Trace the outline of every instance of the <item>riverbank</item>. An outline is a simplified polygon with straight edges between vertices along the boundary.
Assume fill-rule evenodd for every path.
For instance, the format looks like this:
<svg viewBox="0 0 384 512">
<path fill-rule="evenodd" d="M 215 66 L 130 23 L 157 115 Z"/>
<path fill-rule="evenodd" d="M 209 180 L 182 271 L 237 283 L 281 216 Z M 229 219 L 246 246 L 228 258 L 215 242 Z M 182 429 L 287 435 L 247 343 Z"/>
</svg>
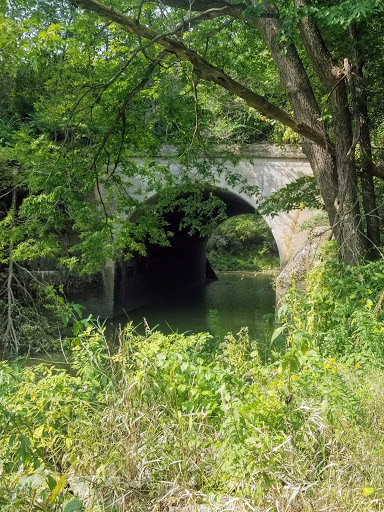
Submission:
<svg viewBox="0 0 384 512">
<path fill-rule="evenodd" d="M 219 271 L 249 271 L 262 272 L 275 271 L 280 268 L 280 259 L 278 254 L 266 253 L 259 249 L 255 248 L 248 251 L 239 251 L 239 254 L 231 254 L 226 251 L 213 250 L 208 253 L 208 258 L 214 270 Z"/>
<path fill-rule="evenodd" d="M 2 512 L 46 511 L 75 512 L 159 510 L 192 511 L 254 510 L 260 512 L 279 510 L 380 511 L 384 502 L 384 369 L 383 261 L 357 267 L 346 267 L 332 261 L 318 264 L 308 277 L 306 293 L 291 288 L 284 306 L 279 310 L 280 325 L 270 338 L 270 358 L 262 362 L 258 343 L 243 329 L 236 334 L 219 336 L 203 333 L 188 335 L 174 333 L 167 335 L 150 330 L 143 337 L 128 325 L 120 334 L 118 349 L 110 353 L 104 330 L 84 321 L 75 327 L 75 334 L 63 344 L 75 374 L 43 365 L 27 369 L 17 362 L 0 364 L 0 455 L 1 459 L 0 500 Z"/>
</svg>

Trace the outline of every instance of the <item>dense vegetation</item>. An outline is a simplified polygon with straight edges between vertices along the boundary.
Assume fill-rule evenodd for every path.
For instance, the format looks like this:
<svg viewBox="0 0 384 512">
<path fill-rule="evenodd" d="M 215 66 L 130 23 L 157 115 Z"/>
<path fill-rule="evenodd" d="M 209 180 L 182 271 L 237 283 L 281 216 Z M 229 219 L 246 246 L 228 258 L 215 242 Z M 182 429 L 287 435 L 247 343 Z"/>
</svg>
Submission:
<svg viewBox="0 0 384 512">
<path fill-rule="evenodd" d="M 383 395 L 384 333 L 383 293 L 384 269 L 383 262 L 348 268 L 329 258 L 329 248 L 323 260 L 309 273 L 306 294 L 292 289 L 286 303 L 279 311 L 280 325 L 272 335 L 269 353 L 258 354 L 258 340 L 249 339 L 246 329 L 219 339 L 205 333 L 191 336 L 169 335 L 148 331 L 145 337 L 137 335 L 130 325 L 121 333 L 119 350 L 110 354 L 103 329 L 72 311 L 74 335 L 62 341 L 63 350 L 71 365 L 72 372 L 44 365 L 26 368 L 21 361 L 0 364 L 1 511 L 121 511 L 203 506 L 212 511 L 231 506 L 235 510 L 319 510 L 325 507 L 330 511 L 381 510 L 384 499 Z"/>
<path fill-rule="evenodd" d="M 0 512 L 95 512 L 216 510 L 289 511 L 381 511 L 384 503 L 384 267 L 380 235 L 383 206 L 383 57 L 384 3 L 380 0 L 243 0 L 108 0 L 105 5 L 95 0 L 4 0 L 0 2 L 0 342 L 14 353 L 34 345 L 42 351 L 54 345 L 67 358 L 63 368 L 45 364 L 30 366 L 21 358 L 0 362 Z M 168 219 L 174 212 L 182 227 L 207 237 L 221 224 L 210 247 L 213 262 L 222 266 L 222 241 L 231 250 L 225 264 L 265 268 L 264 250 L 273 244 L 254 222 L 243 218 L 225 223 L 225 205 L 215 194 L 218 173 L 227 186 L 260 198 L 260 190 L 252 189 L 225 164 L 236 160 L 228 145 L 265 141 L 301 143 L 314 171 L 314 178 L 301 178 L 259 206 L 263 215 L 309 206 L 325 211 L 329 225 L 324 228 L 335 241 L 325 245 L 308 275 L 305 292 L 294 283 L 278 313 L 278 325 L 266 340 L 250 339 L 246 327 L 236 334 L 165 335 L 149 330 L 141 337 L 131 325 L 120 331 L 118 348 L 111 348 L 105 329 L 90 316 L 83 318 L 81 305 L 68 303 L 57 287 L 42 288 L 33 270 L 61 269 L 91 276 L 106 261 L 145 255 L 148 244 L 170 245 L 174 234 Z M 184 173 L 177 178 L 157 155 L 171 145 Z M 252 240 L 260 244 L 257 253 L 239 261 L 239 249 Z"/>
<path fill-rule="evenodd" d="M 207 246 L 207 256 L 214 269 L 220 271 L 248 270 L 254 271 L 277 270 L 280 265 L 280 261 L 277 247 L 270 229 L 266 223 L 261 217 L 257 217 L 253 215 L 243 215 L 230 218 L 218 226 L 209 238 Z"/>
</svg>

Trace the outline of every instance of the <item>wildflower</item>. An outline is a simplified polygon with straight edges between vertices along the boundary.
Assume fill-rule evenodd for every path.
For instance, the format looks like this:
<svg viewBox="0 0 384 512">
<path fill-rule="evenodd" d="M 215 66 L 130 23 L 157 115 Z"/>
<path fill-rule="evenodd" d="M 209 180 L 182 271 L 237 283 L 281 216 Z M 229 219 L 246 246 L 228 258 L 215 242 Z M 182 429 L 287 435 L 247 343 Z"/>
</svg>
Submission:
<svg viewBox="0 0 384 512">
<path fill-rule="evenodd" d="M 323 368 L 323 369 L 327 369 L 331 367 L 330 366 L 329 363 L 327 366 L 326 364 Z"/>
<path fill-rule="evenodd" d="M 355 367 L 357 370 L 360 366 L 360 364 L 358 363 L 357 364 L 356 362 Z"/>
<path fill-rule="evenodd" d="M 329 364 L 332 365 L 335 361 L 334 357 L 333 359 L 332 357 L 329 361 Z"/>
<path fill-rule="evenodd" d="M 339 366 L 338 365 L 337 370 L 341 370 L 342 368 L 343 367 Z"/>
<path fill-rule="evenodd" d="M 278 381 L 277 385 L 278 387 L 282 387 L 283 386 L 283 382 L 282 381 Z"/>
<path fill-rule="evenodd" d="M 300 379 L 301 378 L 296 375 L 292 375 L 291 377 L 291 381 L 292 380 L 296 381 Z"/>
</svg>

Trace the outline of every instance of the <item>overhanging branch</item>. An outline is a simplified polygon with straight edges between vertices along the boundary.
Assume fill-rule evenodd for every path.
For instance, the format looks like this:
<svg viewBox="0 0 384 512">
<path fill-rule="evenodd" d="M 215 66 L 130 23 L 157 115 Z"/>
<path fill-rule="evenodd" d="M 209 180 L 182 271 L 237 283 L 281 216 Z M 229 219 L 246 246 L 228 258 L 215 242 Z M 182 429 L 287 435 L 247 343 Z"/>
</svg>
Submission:
<svg viewBox="0 0 384 512">
<path fill-rule="evenodd" d="M 253 14 L 246 3 L 231 3 L 221 0 L 194 0 L 191 4 L 190 0 L 163 0 L 164 5 L 171 7 L 178 8 L 190 11 L 199 12 L 209 9 L 220 9 L 223 15 L 227 15 L 239 19 L 250 22 L 253 24 L 257 23 L 257 18 L 275 18 L 279 16 L 274 9 L 268 9 L 268 6 L 264 7 L 262 11 L 258 12 L 256 16 Z"/>
<path fill-rule="evenodd" d="M 108 130 L 104 135 L 99 147 L 94 156 L 92 162 L 89 167 L 90 169 L 95 167 L 98 158 L 105 147 L 107 142 L 109 138 L 116 128 L 120 120 L 123 116 L 125 112 L 130 101 L 138 94 L 143 90 L 148 83 L 154 70 L 164 57 L 166 53 L 164 50 L 158 56 L 148 67 L 144 76 L 138 85 L 132 90 L 128 92 L 124 100 L 120 106 L 117 113 L 113 123 Z"/>
<path fill-rule="evenodd" d="M 154 40 L 164 48 L 178 57 L 191 63 L 196 74 L 200 78 L 214 83 L 222 87 L 231 93 L 243 99 L 249 106 L 254 108 L 265 116 L 280 122 L 302 136 L 312 141 L 326 150 L 332 152 L 332 144 L 324 138 L 323 134 L 297 119 L 264 98 L 230 77 L 222 70 L 214 66 L 207 61 L 180 41 L 172 37 L 160 33 L 148 27 L 141 24 L 136 20 L 105 5 L 95 0 L 70 0 L 74 5 L 91 11 L 120 25 L 130 33 L 146 39 Z"/>
</svg>

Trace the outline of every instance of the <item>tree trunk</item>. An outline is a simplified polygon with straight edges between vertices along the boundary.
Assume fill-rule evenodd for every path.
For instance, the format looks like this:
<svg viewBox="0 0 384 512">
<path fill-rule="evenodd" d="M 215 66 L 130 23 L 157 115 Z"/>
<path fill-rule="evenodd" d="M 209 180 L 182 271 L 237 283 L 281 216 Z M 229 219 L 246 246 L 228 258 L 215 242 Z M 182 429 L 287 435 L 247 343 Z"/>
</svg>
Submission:
<svg viewBox="0 0 384 512">
<path fill-rule="evenodd" d="M 345 74 L 334 62 L 331 55 L 326 46 L 317 27 L 311 23 L 307 16 L 300 19 L 300 33 L 307 54 L 322 84 L 328 95 L 332 111 L 336 157 L 337 191 L 334 206 L 337 212 L 336 221 L 338 228 L 335 232 L 342 260 L 349 264 L 358 264 L 365 255 L 366 249 L 363 240 L 365 236 L 360 216 L 354 146 L 353 139 L 352 120 L 349 107 L 345 81 Z M 295 6 L 299 9 L 307 5 L 305 0 L 295 0 Z"/>
<path fill-rule="evenodd" d="M 344 192 L 346 184 L 339 175 L 340 162 L 342 161 L 340 143 L 335 158 L 328 152 L 304 138 L 302 146 L 311 166 L 324 202 L 330 223 L 340 250 L 341 259 L 349 264 L 357 264 L 364 255 L 364 248 L 357 227 L 359 223 L 356 185 Z M 262 34 L 275 63 L 293 109 L 295 116 L 324 134 L 324 140 L 326 140 L 326 134 L 320 120 L 321 114 L 314 95 L 307 75 L 296 49 L 293 44 L 284 49 L 278 41 L 281 28 L 281 21 L 277 17 L 273 18 L 265 18 L 258 20 L 258 29 Z M 348 201 L 348 207 L 341 199 Z M 354 204 L 356 199 L 356 206 L 350 206 Z"/>
</svg>

